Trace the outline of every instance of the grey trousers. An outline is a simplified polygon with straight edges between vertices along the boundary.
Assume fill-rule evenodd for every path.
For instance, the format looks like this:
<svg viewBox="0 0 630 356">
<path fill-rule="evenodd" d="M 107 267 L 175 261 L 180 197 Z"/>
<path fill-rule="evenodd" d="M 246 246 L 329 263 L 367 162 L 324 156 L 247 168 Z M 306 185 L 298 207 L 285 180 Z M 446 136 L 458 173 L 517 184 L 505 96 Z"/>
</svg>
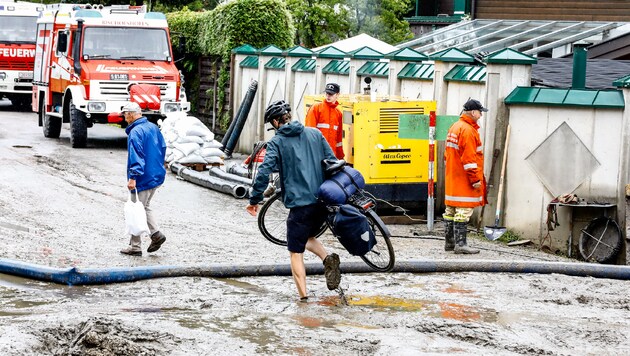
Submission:
<svg viewBox="0 0 630 356">
<path fill-rule="evenodd" d="M 152 235 L 159 230 L 159 226 L 154 216 L 153 217 L 153 212 L 150 203 L 159 186 L 158 187 L 148 190 L 138 192 L 138 199 L 144 206 L 146 212 L 147 222 L 150 231 L 150 235 Z M 136 201 L 136 197 L 135 193 L 131 193 L 131 199 L 134 203 Z"/>
</svg>

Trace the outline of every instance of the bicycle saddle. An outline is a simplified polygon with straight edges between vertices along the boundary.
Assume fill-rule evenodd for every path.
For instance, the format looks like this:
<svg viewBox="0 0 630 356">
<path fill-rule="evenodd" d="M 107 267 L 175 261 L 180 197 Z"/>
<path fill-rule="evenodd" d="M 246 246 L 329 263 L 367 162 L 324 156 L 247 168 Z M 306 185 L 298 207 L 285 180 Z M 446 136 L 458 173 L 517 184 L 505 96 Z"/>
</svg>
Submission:
<svg viewBox="0 0 630 356">
<path fill-rule="evenodd" d="M 323 159 L 325 160 L 322 160 L 322 166 L 324 170 L 326 176 L 331 176 L 342 169 L 346 164 L 346 160 L 344 160 Z"/>
</svg>

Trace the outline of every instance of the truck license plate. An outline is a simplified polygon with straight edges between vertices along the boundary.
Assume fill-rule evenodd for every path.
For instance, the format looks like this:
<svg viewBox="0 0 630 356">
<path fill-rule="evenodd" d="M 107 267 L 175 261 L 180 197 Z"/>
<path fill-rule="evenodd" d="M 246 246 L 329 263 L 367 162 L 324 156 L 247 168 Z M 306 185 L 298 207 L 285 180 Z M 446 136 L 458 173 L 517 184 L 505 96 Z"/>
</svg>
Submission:
<svg viewBox="0 0 630 356">
<path fill-rule="evenodd" d="M 18 78 L 23 79 L 32 79 L 33 77 L 33 72 L 18 72 Z"/>
<path fill-rule="evenodd" d="M 128 80 L 128 74 L 117 73 L 115 74 L 110 74 L 110 80 Z"/>
</svg>

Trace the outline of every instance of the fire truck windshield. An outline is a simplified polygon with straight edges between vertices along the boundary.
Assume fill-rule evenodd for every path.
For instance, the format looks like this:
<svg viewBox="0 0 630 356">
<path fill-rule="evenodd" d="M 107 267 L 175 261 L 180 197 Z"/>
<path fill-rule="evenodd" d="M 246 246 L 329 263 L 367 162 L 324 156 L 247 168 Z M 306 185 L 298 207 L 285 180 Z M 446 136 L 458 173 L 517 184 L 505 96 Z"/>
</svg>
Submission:
<svg viewBox="0 0 630 356">
<path fill-rule="evenodd" d="M 6 43 L 9 42 L 36 43 L 36 27 L 37 17 L 33 16 L 0 16 L 0 42 Z"/>
<path fill-rule="evenodd" d="M 165 29 L 153 28 L 129 28 L 107 27 L 86 27 L 84 31 L 82 56 L 87 59 L 135 59 L 165 61 L 171 57 L 170 48 L 167 35 Z"/>
</svg>

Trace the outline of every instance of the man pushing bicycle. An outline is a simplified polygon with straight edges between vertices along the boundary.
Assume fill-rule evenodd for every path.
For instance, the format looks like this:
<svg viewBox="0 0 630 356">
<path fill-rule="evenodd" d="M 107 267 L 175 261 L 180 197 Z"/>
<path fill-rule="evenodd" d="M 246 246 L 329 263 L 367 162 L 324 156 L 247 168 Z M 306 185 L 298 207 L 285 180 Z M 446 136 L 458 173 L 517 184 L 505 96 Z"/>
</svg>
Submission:
<svg viewBox="0 0 630 356">
<path fill-rule="evenodd" d="M 263 199 L 263 193 L 268 184 L 270 173 L 279 171 L 282 190 L 282 199 L 286 208 L 290 209 L 287 221 L 287 246 L 290 253 L 290 261 L 292 273 L 301 301 L 307 301 L 306 274 L 303 256 L 305 249 L 322 258 L 328 290 L 338 289 L 341 277 L 339 256 L 334 253 L 328 254 L 322 243 L 314 237 L 324 223 L 328 212 L 324 204 L 318 201 L 317 191 L 325 178 L 321 162 L 325 159 L 336 159 L 332 150 L 319 130 L 306 127 L 297 121 L 291 121 L 291 108 L 284 100 L 274 102 L 267 107 L 264 116 L 265 123 L 269 123 L 276 131 L 276 135 L 268 142 L 264 161 L 259 167 L 246 209 L 252 216 L 256 216 L 259 204 Z"/>
</svg>

